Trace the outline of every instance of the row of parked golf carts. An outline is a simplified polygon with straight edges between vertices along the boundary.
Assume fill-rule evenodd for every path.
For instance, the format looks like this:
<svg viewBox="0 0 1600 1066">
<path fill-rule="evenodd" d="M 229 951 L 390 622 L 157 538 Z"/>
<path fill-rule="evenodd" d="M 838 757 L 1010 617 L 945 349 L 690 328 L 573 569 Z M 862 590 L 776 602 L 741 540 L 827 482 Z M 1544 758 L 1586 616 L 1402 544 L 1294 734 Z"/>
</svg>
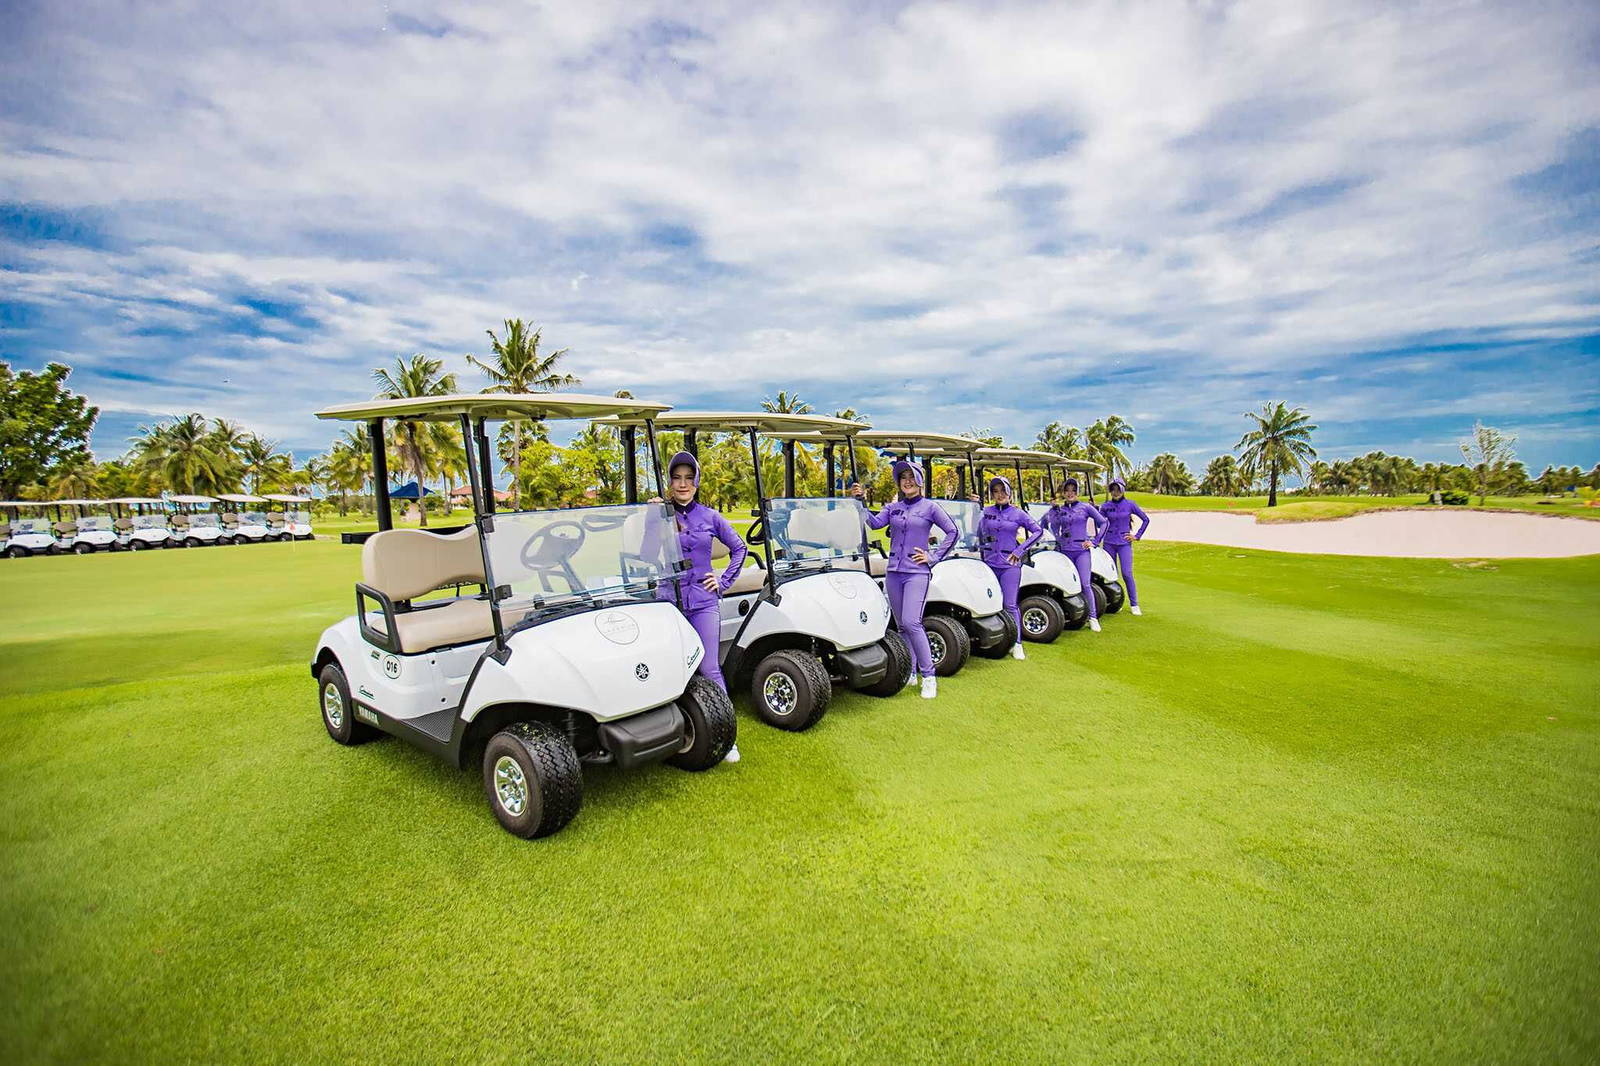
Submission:
<svg viewBox="0 0 1600 1066">
<path fill-rule="evenodd" d="M 106 500 L 0 501 L 0 557 L 15 558 L 39 555 L 183 547 L 311 539 L 313 535 L 308 497 L 284 494 L 256 495 L 230 494 L 221 496 L 177 495 L 164 498 L 128 497 Z"/>
<path fill-rule="evenodd" d="M 341 745 L 391 733 L 462 768 L 479 766 L 489 806 L 504 828 L 522 837 L 548 836 L 569 822 L 581 805 L 583 764 L 639 767 L 659 762 L 698 772 L 718 765 L 734 743 L 736 719 L 726 692 L 695 672 L 703 654 L 717 654 L 731 692 L 747 692 L 757 717 L 789 732 L 811 728 L 825 715 L 836 684 L 880 697 L 901 691 L 913 667 L 883 595 L 887 554 L 868 532 L 863 504 L 845 493 L 863 447 L 921 462 L 931 477 L 938 462 L 956 464 L 959 498 L 938 500 L 959 527 L 959 548 L 933 569 L 925 620 L 939 675 L 955 674 L 974 655 L 1002 658 L 1017 638 L 994 575 L 980 560 L 977 506 L 965 497 L 988 470 L 1021 471 L 1038 471 L 1050 486 L 1056 473 L 1090 468 L 1045 453 L 986 448 L 978 441 L 948 434 L 883 432 L 841 418 L 762 412 L 684 412 L 644 400 L 569 394 L 482 394 L 371 401 L 328 408 L 318 417 L 365 422 L 372 449 L 379 531 L 343 536 L 362 545 L 362 580 L 355 585 L 355 614 L 323 632 L 310 663 L 325 729 Z M 667 495 L 656 432 L 681 431 L 687 451 L 697 453 L 700 434 L 735 434 L 746 442 L 757 502 L 745 540 L 754 549 L 721 600 L 719 646 L 706 649 L 678 608 L 687 569 Z M 581 420 L 617 429 L 623 442 L 625 502 L 620 505 L 497 513 L 488 423 L 518 420 Z M 473 524 L 455 529 L 394 529 L 389 498 L 385 422 L 395 420 L 455 423 L 467 443 Z M 1094 588 L 1081 589 L 1076 570 L 1052 545 L 1030 551 L 1023 584 L 1022 639 L 1046 643 L 1086 621 L 1086 595 L 1100 597 L 1107 613 L 1120 607 L 1122 590 L 1110 557 L 1096 558 Z M 812 499 L 796 493 L 799 448 L 822 453 L 828 495 Z M 781 495 L 769 496 L 760 460 L 775 447 L 784 459 Z"/>
</svg>

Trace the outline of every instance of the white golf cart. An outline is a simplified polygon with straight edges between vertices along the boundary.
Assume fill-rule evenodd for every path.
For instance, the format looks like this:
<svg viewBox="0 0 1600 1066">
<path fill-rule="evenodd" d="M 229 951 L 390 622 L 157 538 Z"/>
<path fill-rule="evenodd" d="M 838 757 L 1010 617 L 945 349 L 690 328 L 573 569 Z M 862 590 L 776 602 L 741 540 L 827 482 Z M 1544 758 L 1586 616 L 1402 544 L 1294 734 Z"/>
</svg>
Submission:
<svg viewBox="0 0 1600 1066">
<path fill-rule="evenodd" d="M 949 676 L 959 671 L 974 651 L 987 658 L 1001 658 L 1016 641 L 1013 621 L 1003 608 L 1003 600 L 998 581 L 986 564 L 957 550 L 934 567 L 931 573 L 923 620 L 937 676 Z M 902 432 L 870 430 L 857 434 L 856 440 L 887 453 L 902 452 L 909 461 L 923 463 L 926 490 L 931 496 L 933 489 L 933 460 L 936 455 L 962 455 L 983 443 L 969 438 L 934 432 Z M 933 499 L 958 527 L 958 548 L 970 550 L 977 548 L 977 508 L 967 499 Z M 888 563 L 880 550 L 876 558 L 869 558 L 873 575 L 882 587 Z"/>
<path fill-rule="evenodd" d="M 111 514 L 106 501 L 67 500 L 60 502 L 64 505 L 73 505 L 94 513 L 83 514 L 74 520 L 75 532 L 68 546 L 74 554 L 85 555 L 100 551 L 110 552 L 122 547 L 115 529 L 115 516 Z"/>
<path fill-rule="evenodd" d="M 166 511 L 166 503 L 159 498 L 129 497 L 112 500 L 132 513 L 118 522 L 121 545 L 129 550 L 138 551 L 157 548 L 169 548 L 179 546 L 182 542 L 174 536 Z"/>
<path fill-rule="evenodd" d="M 272 534 L 276 539 L 284 541 L 313 539 L 313 533 L 310 512 L 303 506 L 312 502 L 310 497 L 285 494 L 266 494 L 265 499 L 283 505 L 278 521 L 272 521 L 273 516 L 269 515 L 269 524 Z"/>
<path fill-rule="evenodd" d="M 628 768 L 662 761 L 696 772 L 718 765 L 735 742 L 736 718 L 724 691 L 694 671 L 703 653 L 699 639 L 673 601 L 686 574 L 669 508 L 657 503 L 495 513 L 488 421 L 622 417 L 642 420 L 657 495 L 665 495 L 651 418 L 667 405 L 632 399 L 551 393 L 458 395 L 354 403 L 320 411 L 319 418 L 365 422 L 371 439 L 379 531 L 361 538 L 363 579 L 355 588 L 357 613 L 324 631 L 311 662 L 324 726 L 334 741 L 351 745 L 382 732 L 395 735 L 459 768 L 479 764 L 489 807 L 505 829 L 526 839 L 555 833 L 577 813 L 582 799 L 581 762 L 609 763 Z M 388 420 L 442 421 L 459 426 L 466 446 L 475 522 L 456 532 L 392 528 L 384 424 Z M 632 450 L 625 459 L 629 498 L 638 499 Z M 622 433 L 631 450 L 637 433 Z"/>
<path fill-rule="evenodd" d="M 1065 629 L 1079 629 L 1088 621 L 1087 602 L 1075 564 L 1054 547 L 1047 531 L 1024 560 L 1018 596 L 1018 604 L 1024 640 L 1049 644 Z M 986 499 L 989 468 L 997 467 L 1012 482 L 1013 502 L 1018 506 L 1027 508 L 1031 517 L 1039 517 L 1026 503 L 1027 489 L 1024 470 L 1047 470 L 1061 459 L 1053 454 L 1028 450 L 984 447 L 972 452 L 974 493 Z"/>
<path fill-rule="evenodd" d="M 1097 617 L 1119 612 L 1127 599 L 1114 558 L 1104 548 L 1095 547 L 1090 552 L 1091 574 Z M 1057 458 L 1054 464 L 1043 467 L 1047 481 L 1047 491 L 1053 501 L 1055 493 L 1055 473 L 1059 471 L 1083 481 L 1081 475 L 1097 473 L 1102 469 L 1099 465 L 1088 461 Z M 1052 502 L 1036 502 L 1028 505 L 1029 513 L 1042 522 L 1044 516 L 1052 507 Z M 1052 534 L 1047 530 L 1041 543 L 1054 546 L 1055 540 Z M 1094 503 L 1092 490 L 1085 493 L 1085 499 Z"/>
<path fill-rule="evenodd" d="M 19 517 L 9 523 L 9 531 L 0 547 L 0 553 L 9 558 L 24 558 L 32 555 L 59 554 L 66 550 L 55 534 L 52 522 L 42 514 L 37 517 L 20 517 L 24 509 L 42 509 L 55 505 L 30 501 L 7 501 L 4 506 L 16 510 Z"/>
<path fill-rule="evenodd" d="M 889 609 L 881 588 L 862 570 L 868 553 L 862 505 L 852 497 L 801 498 L 795 490 L 796 447 L 826 444 L 831 461 L 833 440 L 848 442 L 864 425 L 830 416 L 765 412 L 673 412 L 657 420 L 658 428 L 684 431 L 686 451 L 697 455 L 699 433 L 731 433 L 747 438 L 757 504 L 746 540 L 755 548 L 738 578 L 721 601 L 720 662 L 731 689 L 748 685 L 753 710 L 767 724 L 793 732 L 808 729 L 825 715 L 836 682 L 875 696 L 891 696 L 903 688 L 910 669 L 910 652 L 898 634 L 889 632 Z M 760 437 L 779 440 L 784 458 L 783 496 L 767 499 L 761 471 Z"/>
<path fill-rule="evenodd" d="M 222 542 L 231 544 L 260 543 L 273 539 L 265 512 L 258 506 L 268 503 L 266 497 L 244 494 L 219 494 L 218 500 L 233 505 L 234 509 L 223 515 L 223 530 Z"/>
<path fill-rule="evenodd" d="M 169 497 L 169 502 L 178 505 L 179 511 L 171 517 L 172 536 L 175 543 L 188 548 L 227 543 L 224 539 L 225 531 L 220 518 L 214 509 L 218 502 L 216 498 L 202 495 L 176 495 Z"/>
</svg>

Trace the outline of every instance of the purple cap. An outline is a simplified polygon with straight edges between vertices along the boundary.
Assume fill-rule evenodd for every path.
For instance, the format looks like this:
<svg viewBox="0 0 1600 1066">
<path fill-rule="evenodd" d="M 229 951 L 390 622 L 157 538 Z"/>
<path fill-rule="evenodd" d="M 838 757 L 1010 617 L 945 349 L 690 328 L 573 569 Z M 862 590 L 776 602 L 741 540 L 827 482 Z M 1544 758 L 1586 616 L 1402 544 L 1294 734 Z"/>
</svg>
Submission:
<svg viewBox="0 0 1600 1066">
<path fill-rule="evenodd" d="M 1008 479 L 1003 476 L 993 476 L 988 483 L 988 488 L 991 498 L 996 487 L 1003 487 L 1009 495 L 1012 493 L 1012 487 Z"/>
<path fill-rule="evenodd" d="M 1120 477 L 1113 477 L 1107 484 L 1108 491 L 1111 488 L 1120 488 L 1126 491 L 1126 482 Z"/>
<path fill-rule="evenodd" d="M 910 471 L 919 487 L 924 486 L 924 473 L 921 467 L 917 464 L 905 459 L 901 459 L 894 462 L 891 469 L 894 481 L 897 487 L 901 476 Z"/>
<path fill-rule="evenodd" d="M 698 488 L 700 480 L 700 467 L 696 458 L 690 453 L 686 451 L 679 451 L 672 456 L 668 463 L 667 468 L 668 479 L 670 480 L 672 473 L 677 467 L 686 465 L 691 468 L 694 485 Z"/>
</svg>

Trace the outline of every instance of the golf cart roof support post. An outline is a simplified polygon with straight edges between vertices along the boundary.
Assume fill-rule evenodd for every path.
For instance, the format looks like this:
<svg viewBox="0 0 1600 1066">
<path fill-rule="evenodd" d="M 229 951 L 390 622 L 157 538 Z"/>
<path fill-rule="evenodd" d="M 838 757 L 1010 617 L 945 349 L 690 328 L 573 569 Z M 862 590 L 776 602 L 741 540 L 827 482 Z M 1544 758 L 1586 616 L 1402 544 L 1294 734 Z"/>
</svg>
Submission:
<svg viewBox="0 0 1600 1066">
<path fill-rule="evenodd" d="M 1015 493 L 1017 506 L 1025 508 L 1026 504 L 1026 495 L 1024 487 L 1023 474 L 1020 459 L 1015 461 L 1015 471 L 1017 479 Z"/>
<path fill-rule="evenodd" d="M 648 446 L 655 483 L 656 495 L 663 499 L 667 499 L 667 486 L 663 473 L 653 418 L 646 418 L 645 423 Z"/>
<path fill-rule="evenodd" d="M 958 487 L 957 498 L 965 498 L 967 495 L 967 472 L 965 468 L 958 466 L 957 470 L 958 476 Z M 977 488 L 975 485 L 973 491 L 977 493 Z"/>
<path fill-rule="evenodd" d="M 830 440 L 824 445 L 826 473 L 826 495 L 831 499 L 835 494 L 836 463 L 835 458 L 835 443 Z"/>
<path fill-rule="evenodd" d="M 771 531 L 767 522 L 767 505 L 762 478 L 757 430 L 753 426 L 747 430 L 753 466 L 754 480 L 757 502 L 756 512 L 763 525 L 762 547 L 766 568 L 766 577 L 769 590 L 775 590 L 776 586 L 773 570 L 773 559 L 771 541 Z"/>
<path fill-rule="evenodd" d="M 485 438 L 484 419 L 478 418 L 475 425 L 469 414 L 461 413 L 460 418 L 463 438 L 468 444 L 467 474 L 474 513 L 474 528 L 477 535 L 484 572 L 484 586 L 488 593 L 493 631 L 494 650 L 489 654 L 501 656 L 499 661 L 504 662 L 505 649 L 503 625 L 498 609 L 495 583 L 485 527 L 486 520 L 492 523 L 492 518 L 481 505 L 486 494 L 480 464 L 472 461 L 471 442 L 476 438 Z"/>
<path fill-rule="evenodd" d="M 477 458 L 480 469 L 482 510 L 486 513 L 492 515 L 496 509 L 492 471 L 491 453 L 483 419 L 479 419 L 476 424 L 475 442 L 477 451 Z M 513 483 L 521 471 L 512 471 Z M 472 455 L 472 447 L 468 446 L 468 456 Z"/>
<path fill-rule="evenodd" d="M 932 456 L 925 456 L 922 461 L 925 485 L 924 492 L 928 496 L 932 497 L 934 490 L 934 472 L 935 464 Z"/>
<path fill-rule="evenodd" d="M 685 430 L 685 450 L 698 461 L 699 457 L 698 450 L 698 430 L 692 427 Z"/>
<path fill-rule="evenodd" d="M 851 476 L 852 483 L 859 483 L 859 476 L 857 466 L 856 446 L 854 440 L 848 441 L 847 450 L 849 455 Z"/>
<path fill-rule="evenodd" d="M 392 509 L 389 497 L 387 456 L 382 417 L 367 422 L 372 458 L 372 465 L 374 489 L 374 499 L 379 532 L 393 529 Z"/>
<path fill-rule="evenodd" d="M 786 498 L 792 498 L 796 496 L 796 442 L 792 440 L 784 440 L 782 444 L 782 450 L 784 466 L 784 494 Z"/>
<path fill-rule="evenodd" d="M 624 503 L 631 504 L 638 504 L 637 463 L 636 449 L 637 445 L 636 426 L 624 425 L 620 431 L 623 454 L 624 476 Z"/>
</svg>

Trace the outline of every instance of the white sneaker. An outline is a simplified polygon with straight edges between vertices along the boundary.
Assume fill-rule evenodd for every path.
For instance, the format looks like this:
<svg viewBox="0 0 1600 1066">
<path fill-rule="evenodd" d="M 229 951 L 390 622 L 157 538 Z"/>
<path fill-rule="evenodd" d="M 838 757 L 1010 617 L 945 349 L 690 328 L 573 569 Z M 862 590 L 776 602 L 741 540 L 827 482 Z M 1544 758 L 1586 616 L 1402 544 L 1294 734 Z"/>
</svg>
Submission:
<svg viewBox="0 0 1600 1066">
<path fill-rule="evenodd" d="M 1013 645 L 1011 652 L 1011 657 L 1016 660 L 1025 660 L 1026 657 L 1022 642 L 1019 641 Z"/>
<path fill-rule="evenodd" d="M 1142 612 L 1139 605 L 1135 604 L 1130 606 L 1130 611 L 1133 616 L 1141 616 Z"/>
<path fill-rule="evenodd" d="M 1097 618 L 1090 618 L 1088 624 L 1090 630 L 1097 633 L 1102 631 Z"/>
<path fill-rule="evenodd" d="M 916 670 L 913 669 L 908 678 L 906 685 L 909 687 L 916 687 L 919 683 L 919 676 Z"/>
<path fill-rule="evenodd" d="M 928 699 L 936 698 L 937 694 L 937 684 L 936 677 L 932 676 L 922 677 L 920 684 L 921 688 L 920 692 L 921 698 Z"/>
<path fill-rule="evenodd" d="M 736 744 L 730 748 L 723 761 L 729 763 L 739 763 L 741 756 Z"/>
</svg>

